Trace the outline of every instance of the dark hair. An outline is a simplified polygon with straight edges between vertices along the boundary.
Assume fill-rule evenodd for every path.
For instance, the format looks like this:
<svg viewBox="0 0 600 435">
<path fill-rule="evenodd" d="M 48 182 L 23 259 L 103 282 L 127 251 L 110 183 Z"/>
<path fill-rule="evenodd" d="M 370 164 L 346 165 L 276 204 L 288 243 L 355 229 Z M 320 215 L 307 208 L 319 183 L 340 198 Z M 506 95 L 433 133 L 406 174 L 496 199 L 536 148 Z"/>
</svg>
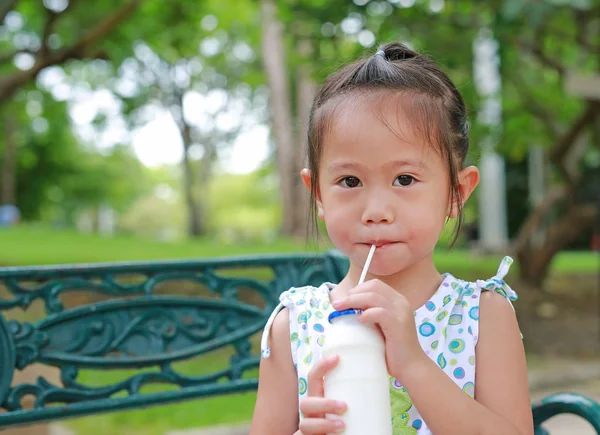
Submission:
<svg viewBox="0 0 600 435">
<path fill-rule="evenodd" d="M 346 66 L 329 76 L 316 95 L 310 113 L 308 127 L 308 164 L 311 171 L 311 214 L 316 221 L 315 199 L 317 195 L 319 179 L 319 164 L 325 135 L 332 124 L 332 119 L 338 105 L 350 98 L 372 94 L 386 96 L 393 96 L 402 93 L 411 95 L 408 113 L 426 136 L 430 143 L 435 144 L 448 164 L 450 183 L 450 201 L 458 207 L 458 217 L 452 246 L 456 241 L 463 220 L 462 211 L 462 196 L 458 186 L 458 174 L 464 163 L 468 151 L 470 126 L 464 101 L 456 87 L 445 73 L 429 58 L 412 50 L 402 43 L 389 43 L 380 48 L 375 55 L 360 59 Z"/>
</svg>

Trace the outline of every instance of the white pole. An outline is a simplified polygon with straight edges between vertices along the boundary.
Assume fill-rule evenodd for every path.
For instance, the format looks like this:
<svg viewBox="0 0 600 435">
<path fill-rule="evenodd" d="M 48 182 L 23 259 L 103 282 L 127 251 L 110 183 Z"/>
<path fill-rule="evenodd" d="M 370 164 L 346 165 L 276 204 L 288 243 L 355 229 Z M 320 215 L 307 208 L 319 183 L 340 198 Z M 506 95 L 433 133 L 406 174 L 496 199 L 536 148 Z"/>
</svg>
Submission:
<svg viewBox="0 0 600 435">
<path fill-rule="evenodd" d="M 491 132 L 481 145 L 481 161 L 480 165 L 481 177 L 479 196 L 479 205 L 480 247 L 485 251 L 501 251 L 508 246 L 505 175 L 504 159 L 495 152 L 495 145 L 500 138 L 500 134 L 502 130 L 501 117 L 502 104 L 501 97 L 501 79 L 499 69 L 498 43 L 489 29 L 482 28 L 473 43 L 474 57 L 474 72 L 476 89 L 482 98 L 482 106 L 478 116 L 478 122 L 489 127 Z"/>
</svg>

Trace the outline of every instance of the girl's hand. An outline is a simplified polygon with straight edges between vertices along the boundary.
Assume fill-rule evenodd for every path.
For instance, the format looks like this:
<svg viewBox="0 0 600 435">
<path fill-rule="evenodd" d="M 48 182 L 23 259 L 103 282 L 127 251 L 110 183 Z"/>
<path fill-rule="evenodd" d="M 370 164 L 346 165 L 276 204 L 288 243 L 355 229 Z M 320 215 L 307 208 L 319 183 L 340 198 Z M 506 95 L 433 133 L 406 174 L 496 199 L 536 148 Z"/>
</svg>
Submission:
<svg viewBox="0 0 600 435">
<path fill-rule="evenodd" d="M 413 311 L 407 299 L 388 285 L 377 279 L 373 279 L 351 289 L 347 297 L 332 304 L 337 311 L 354 308 L 360 309 L 364 311 L 359 317 L 359 321 L 372 323 L 378 325 L 384 336 L 387 366 L 389 374 L 402 381 L 402 374 L 416 363 L 426 356 L 418 341 Z"/>
<path fill-rule="evenodd" d="M 301 420 L 299 426 L 300 432 L 296 435 L 323 435 L 331 433 L 341 433 L 344 429 L 344 423 L 340 420 L 327 419 L 325 414 L 333 414 L 342 415 L 346 410 L 346 404 L 342 402 L 338 402 L 334 400 L 329 400 L 324 398 L 323 377 L 339 363 L 339 356 L 332 356 L 321 360 L 310 370 L 308 377 L 308 396 L 300 402 L 300 409 L 304 417 Z"/>
</svg>

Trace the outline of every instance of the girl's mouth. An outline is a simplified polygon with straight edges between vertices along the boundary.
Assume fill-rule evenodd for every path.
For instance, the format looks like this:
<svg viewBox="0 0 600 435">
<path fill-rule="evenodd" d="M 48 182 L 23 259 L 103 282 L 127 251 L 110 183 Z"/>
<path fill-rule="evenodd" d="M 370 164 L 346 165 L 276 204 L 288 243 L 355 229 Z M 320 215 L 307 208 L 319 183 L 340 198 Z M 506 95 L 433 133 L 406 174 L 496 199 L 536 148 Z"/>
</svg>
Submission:
<svg viewBox="0 0 600 435">
<path fill-rule="evenodd" d="M 375 245 L 377 249 L 377 250 L 382 249 L 388 248 L 399 243 L 394 241 L 388 240 L 380 240 L 376 241 L 371 241 L 364 243 L 363 244 L 369 247 L 373 245 Z"/>
</svg>

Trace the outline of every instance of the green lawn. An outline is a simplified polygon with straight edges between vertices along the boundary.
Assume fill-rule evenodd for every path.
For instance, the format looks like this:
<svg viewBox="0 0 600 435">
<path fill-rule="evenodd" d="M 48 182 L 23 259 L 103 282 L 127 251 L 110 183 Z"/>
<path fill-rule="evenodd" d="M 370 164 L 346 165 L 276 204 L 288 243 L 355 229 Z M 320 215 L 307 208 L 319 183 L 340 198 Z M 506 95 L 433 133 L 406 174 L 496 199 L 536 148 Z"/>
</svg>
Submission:
<svg viewBox="0 0 600 435">
<path fill-rule="evenodd" d="M 278 239 L 272 242 L 227 244 L 205 239 L 167 243 L 151 240 L 128 237 L 104 237 L 63 230 L 52 230 L 42 227 L 23 226 L 18 228 L 0 230 L 0 266 L 12 266 L 101 262 L 172 259 L 185 259 L 268 253 L 303 252 L 323 251 L 331 247 L 324 239 L 317 248 L 313 243 L 282 239 Z M 501 256 L 474 256 L 463 250 L 439 250 L 434 257 L 440 271 L 448 271 L 465 278 L 477 277 L 493 274 L 501 260 Z M 552 266 L 553 273 L 585 274 L 596 273 L 599 263 L 598 256 L 590 252 L 567 252 L 557 255 Z"/>
<path fill-rule="evenodd" d="M 254 243 L 226 244 L 208 240 L 202 240 L 168 243 L 124 237 L 105 238 L 93 235 L 83 235 L 68 231 L 51 230 L 35 227 L 21 227 L 16 229 L 0 231 L 0 265 L 5 266 L 147 260 L 204 258 L 209 257 L 269 253 L 298 252 L 314 252 L 318 249 L 307 243 L 281 239 L 270 243 Z M 251 419 L 256 393 L 246 393 L 207 399 L 202 399 L 139 410 L 114 413 L 71 420 L 68 425 L 82 434 L 99 435 L 127 434 L 162 435 L 168 430 L 247 421 Z M 435 260 L 440 270 L 451 272 L 464 279 L 486 278 L 494 274 L 502 257 L 474 256 L 463 250 L 444 251 L 436 252 Z M 598 256 L 592 253 L 578 252 L 566 252 L 557 256 L 552 268 L 552 275 L 595 274 L 598 267 Z M 181 363 L 178 367 L 182 372 L 199 375 L 223 366 L 229 358 L 228 352 L 218 352 L 198 360 Z M 100 372 L 96 371 L 82 371 L 79 378 L 82 383 L 90 385 L 105 385 L 122 380 L 133 373 L 129 371 Z M 144 391 L 159 391 L 161 387 L 149 387 Z M 325 250 L 330 247 L 323 242 L 319 250 Z M 518 274 L 515 269 L 509 276 L 514 279 Z M 256 370 L 247 374 L 256 376 Z"/>
<path fill-rule="evenodd" d="M 36 227 L 21 227 L 16 229 L 0 230 L 0 265 L 8 266 L 78 263 L 171 259 L 184 259 L 260 253 L 291 252 L 314 250 L 306 244 L 284 239 L 278 239 L 272 243 L 252 244 L 246 243 L 230 244 L 220 243 L 210 240 L 185 241 L 169 243 L 131 237 L 105 237 L 64 230 L 52 230 Z"/>
<path fill-rule="evenodd" d="M 163 435 L 169 430 L 245 422 L 251 419 L 256 397 L 256 392 L 250 392 L 182 402 L 131 411 L 127 411 L 80 418 L 68 421 L 67 425 L 79 434 L 106 435 L 126 434 L 131 435 Z M 228 350 L 222 350 L 206 356 L 174 365 L 175 370 L 188 375 L 202 375 L 225 368 L 231 354 Z M 88 386 L 101 386 L 121 381 L 136 373 L 135 371 L 120 370 L 100 374 L 96 371 L 82 371 L 79 380 Z M 164 391 L 165 387 L 149 386 L 141 390 L 145 393 Z M 246 373 L 246 377 L 255 377 L 259 374 L 257 368 Z M 258 337 L 252 341 L 258 345 Z"/>
</svg>

